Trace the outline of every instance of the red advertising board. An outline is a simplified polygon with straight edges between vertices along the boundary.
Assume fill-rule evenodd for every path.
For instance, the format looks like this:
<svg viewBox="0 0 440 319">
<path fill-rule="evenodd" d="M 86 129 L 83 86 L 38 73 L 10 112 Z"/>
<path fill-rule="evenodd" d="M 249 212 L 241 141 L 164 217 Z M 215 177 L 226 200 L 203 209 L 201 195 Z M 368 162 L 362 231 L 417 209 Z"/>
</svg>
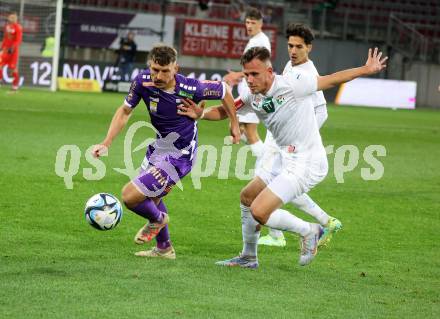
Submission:
<svg viewBox="0 0 440 319">
<path fill-rule="evenodd" d="M 215 57 L 232 58 L 239 58 L 242 54 L 248 40 L 244 23 L 224 22 L 193 19 L 184 19 L 183 24 L 183 34 L 181 44 L 181 53 L 185 55 Z M 277 27 L 268 26 L 263 28 L 264 33 L 268 36 L 271 42 L 272 52 L 272 56 L 275 56 Z"/>
</svg>

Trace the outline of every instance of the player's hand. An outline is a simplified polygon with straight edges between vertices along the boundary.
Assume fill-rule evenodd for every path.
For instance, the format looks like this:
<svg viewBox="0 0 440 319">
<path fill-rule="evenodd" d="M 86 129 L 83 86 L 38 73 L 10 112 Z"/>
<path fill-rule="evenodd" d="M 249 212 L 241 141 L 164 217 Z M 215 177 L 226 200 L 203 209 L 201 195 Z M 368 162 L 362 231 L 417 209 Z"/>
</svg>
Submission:
<svg viewBox="0 0 440 319">
<path fill-rule="evenodd" d="M 238 122 L 234 124 L 232 123 L 230 123 L 230 132 L 232 139 L 233 144 L 239 144 L 240 142 L 241 133 L 240 130 L 238 123 Z"/>
<path fill-rule="evenodd" d="M 14 50 L 14 49 L 15 48 L 11 47 L 7 49 L 7 53 L 9 54 L 13 54 Z"/>
<path fill-rule="evenodd" d="M 98 144 L 93 146 L 92 153 L 93 157 L 98 158 L 96 157 L 104 156 L 108 154 L 108 146 L 104 144 Z"/>
<path fill-rule="evenodd" d="M 375 74 L 381 71 L 386 68 L 386 66 L 385 62 L 387 61 L 388 57 L 386 57 L 382 58 L 382 52 L 379 51 L 377 47 L 374 50 L 370 48 L 368 52 L 368 58 L 365 65 L 366 69 L 368 75 Z"/>
<path fill-rule="evenodd" d="M 184 99 L 183 98 L 182 103 L 184 103 L 177 106 L 179 115 L 187 116 L 188 117 L 196 120 L 200 118 L 203 114 L 205 106 L 205 101 L 201 101 L 199 105 L 198 105 L 193 101 L 189 99 Z"/>
<path fill-rule="evenodd" d="M 223 77 L 223 79 L 229 86 L 233 87 L 233 86 L 238 84 L 243 78 L 244 76 L 242 72 L 236 72 L 229 70 L 228 69 L 228 74 Z"/>
</svg>

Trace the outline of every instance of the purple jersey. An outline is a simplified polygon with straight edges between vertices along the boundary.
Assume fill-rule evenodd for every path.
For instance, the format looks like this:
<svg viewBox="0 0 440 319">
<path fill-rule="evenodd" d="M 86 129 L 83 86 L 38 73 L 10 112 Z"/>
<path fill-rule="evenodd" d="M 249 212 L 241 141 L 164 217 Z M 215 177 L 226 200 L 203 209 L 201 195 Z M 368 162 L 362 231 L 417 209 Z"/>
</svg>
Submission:
<svg viewBox="0 0 440 319">
<path fill-rule="evenodd" d="M 136 107 L 142 98 L 145 103 L 150 115 L 152 125 L 156 128 L 159 133 L 157 137 L 162 139 L 172 132 L 177 133 L 177 138 L 173 144 L 177 149 L 182 151 L 182 158 L 192 158 L 197 147 L 197 123 L 193 119 L 177 114 L 177 105 L 181 104 L 181 99 L 186 98 L 190 99 L 197 103 L 203 100 L 216 100 L 223 99 L 225 92 L 225 87 L 223 82 L 213 81 L 200 81 L 196 79 L 188 78 L 179 74 L 175 75 L 176 85 L 173 91 L 169 92 L 156 88 L 152 82 L 149 70 L 141 71 L 131 85 L 130 91 L 125 100 L 125 105 L 132 108 Z"/>
</svg>

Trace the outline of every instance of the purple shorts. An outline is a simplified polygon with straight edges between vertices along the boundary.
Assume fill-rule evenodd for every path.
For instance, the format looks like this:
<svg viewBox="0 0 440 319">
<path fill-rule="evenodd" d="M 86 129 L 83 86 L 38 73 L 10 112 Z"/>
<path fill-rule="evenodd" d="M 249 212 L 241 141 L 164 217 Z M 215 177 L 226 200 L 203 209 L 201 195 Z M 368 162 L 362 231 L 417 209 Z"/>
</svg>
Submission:
<svg viewBox="0 0 440 319">
<path fill-rule="evenodd" d="M 164 159 L 163 161 L 153 164 L 149 163 L 145 169 L 141 168 L 139 175 L 132 180 L 132 181 L 145 196 L 151 198 L 157 197 L 158 198 L 165 196 L 169 193 L 174 185 L 191 171 L 194 161 L 194 160 L 180 158 L 178 159 L 170 158 L 172 159 Z"/>
</svg>

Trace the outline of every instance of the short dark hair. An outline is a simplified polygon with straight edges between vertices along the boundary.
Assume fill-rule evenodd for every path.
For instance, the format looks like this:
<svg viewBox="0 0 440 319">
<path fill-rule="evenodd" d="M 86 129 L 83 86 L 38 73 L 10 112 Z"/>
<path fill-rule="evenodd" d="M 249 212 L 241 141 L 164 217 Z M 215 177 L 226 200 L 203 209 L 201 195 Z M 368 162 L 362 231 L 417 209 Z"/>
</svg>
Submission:
<svg viewBox="0 0 440 319">
<path fill-rule="evenodd" d="M 307 45 L 311 44 L 314 39 L 314 36 L 312 30 L 306 25 L 299 23 L 289 23 L 286 29 L 286 37 L 288 40 L 290 36 L 297 36 L 302 38 Z"/>
<path fill-rule="evenodd" d="M 177 61 L 177 51 L 173 48 L 169 46 L 163 45 L 158 45 L 160 46 L 156 46 L 150 51 L 149 56 L 149 60 L 153 61 L 154 63 L 158 63 L 159 65 L 164 66 Z"/>
<path fill-rule="evenodd" d="M 245 15 L 245 19 L 260 20 L 264 19 L 262 14 L 261 11 L 256 8 L 252 7 L 248 8 Z"/>
<path fill-rule="evenodd" d="M 263 47 L 253 47 L 249 49 L 241 56 L 240 64 L 243 66 L 251 61 L 256 58 L 263 62 L 265 62 L 270 61 L 271 55 L 270 51 L 267 48 Z"/>
</svg>

